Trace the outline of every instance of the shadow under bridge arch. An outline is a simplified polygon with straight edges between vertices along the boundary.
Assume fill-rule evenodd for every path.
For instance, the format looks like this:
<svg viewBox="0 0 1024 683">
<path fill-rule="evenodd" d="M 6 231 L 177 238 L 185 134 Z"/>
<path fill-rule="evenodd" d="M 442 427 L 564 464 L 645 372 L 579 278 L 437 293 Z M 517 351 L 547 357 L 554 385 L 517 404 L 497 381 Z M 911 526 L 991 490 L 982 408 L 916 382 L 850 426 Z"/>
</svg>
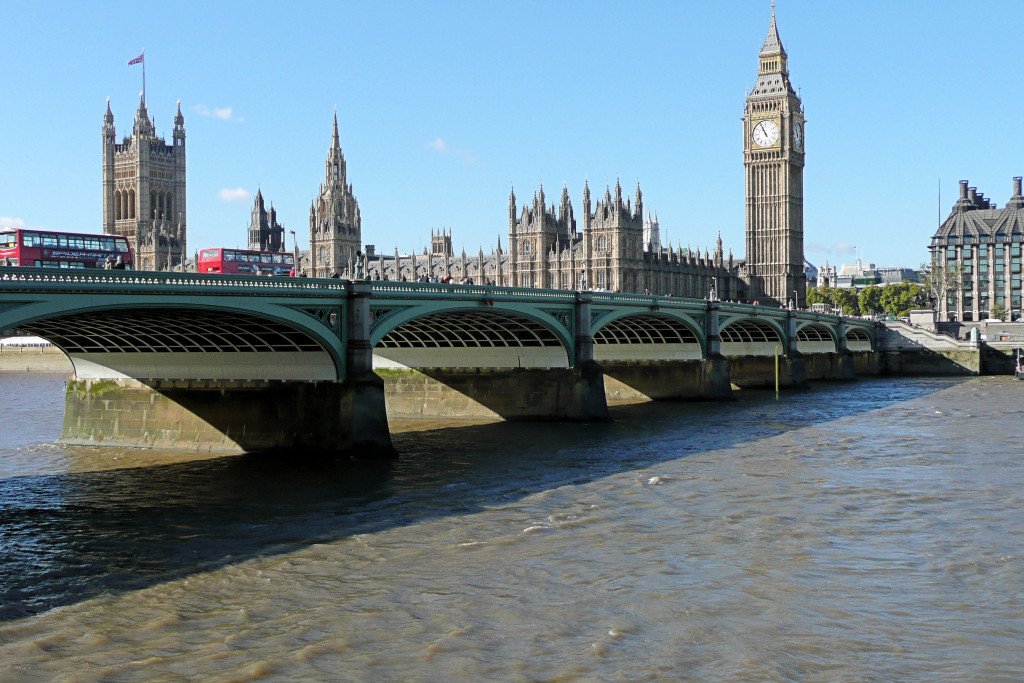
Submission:
<svg viewBox="0 0 1024 683">
<path fill-rule="evenodd" d="M 384 381 L 388 418 L 544 420 L 583 420 L 606 417 L 607 411 L 600 379 L 588 376 L 588 368 L 574 368 L 570 338 L 571 313 L 562 313 L 561 320 L 542 311 L 536 316 L 524 311 L 499 308 L 462 308 L 437 311 L 407 310 L 380 325 L 385 328 L 371 334 L 374 370 Z M 599 405 L 595 408 L 591 389 L 599 391 Z"/>
</svg>

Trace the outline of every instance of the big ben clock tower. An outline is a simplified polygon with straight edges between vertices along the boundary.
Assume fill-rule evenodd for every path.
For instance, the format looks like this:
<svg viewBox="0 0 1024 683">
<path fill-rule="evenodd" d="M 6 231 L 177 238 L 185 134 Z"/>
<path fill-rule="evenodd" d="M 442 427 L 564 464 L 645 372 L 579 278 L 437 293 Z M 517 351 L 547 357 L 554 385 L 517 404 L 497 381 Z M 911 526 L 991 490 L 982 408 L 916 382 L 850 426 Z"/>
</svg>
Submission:
<svg viewBox="0 0 1024 683">
<path fill-rule="evenodd" d="M 804 272 L 803 219 L 804 120 L 802 105 L 789 80 L 786 54 L 778 35 L 773 1 L 770 28 L 760 52 L 758 77 L 754 87 L 747 95 L 743 118 L 746 191 L 746 276 L 750 299 L 757 299 L 762 303 L 787 304 L 795 300 L 798 305 L 805 305 L 806 279 Z"/>
</svg>

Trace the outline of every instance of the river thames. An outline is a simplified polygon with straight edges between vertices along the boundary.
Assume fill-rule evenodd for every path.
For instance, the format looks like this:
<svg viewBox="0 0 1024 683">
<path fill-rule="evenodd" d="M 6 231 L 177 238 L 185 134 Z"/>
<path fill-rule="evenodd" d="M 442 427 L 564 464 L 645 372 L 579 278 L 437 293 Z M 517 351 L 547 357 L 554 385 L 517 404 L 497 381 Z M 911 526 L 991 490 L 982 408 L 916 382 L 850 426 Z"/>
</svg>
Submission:
<svg viewBox="0 0 1024 683">
<path fill-rule="evenodd" d="M 62 374 L 0 373 L 4 421 L 0 446 L 0 681 L 297 680 L 668 680 L 1022 680 L 1024 670 L 1024 384 L 1005 377 L 863 380 L 792 393 L 745 393 L 733 404 L 653 403 L 614 407 L 612 424 L 585 425 L 496 423 L 395 433 L 398 461 L 313 463 L 253 456 L 219 457 L 56 445 L 63 409 Z"/>
</svg>

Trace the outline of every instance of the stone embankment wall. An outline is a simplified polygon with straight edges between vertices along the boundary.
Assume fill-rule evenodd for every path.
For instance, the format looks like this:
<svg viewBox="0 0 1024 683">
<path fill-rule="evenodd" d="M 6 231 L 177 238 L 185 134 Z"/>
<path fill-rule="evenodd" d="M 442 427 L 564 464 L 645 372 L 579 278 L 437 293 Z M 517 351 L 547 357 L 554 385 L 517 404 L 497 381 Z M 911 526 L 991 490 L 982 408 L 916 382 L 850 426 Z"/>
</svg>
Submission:
<svg viewBox="0 0 1024 683">
<path fill-rule="evenodd" d="M 972 342 L 957 340 L 951 337 L 896 321 L 887 321 L 878 330 L 877 348 L 880 358 L 880 373 L 887 375 L 977 375 L 983 372 L 981 345 Z"/>
</svg>

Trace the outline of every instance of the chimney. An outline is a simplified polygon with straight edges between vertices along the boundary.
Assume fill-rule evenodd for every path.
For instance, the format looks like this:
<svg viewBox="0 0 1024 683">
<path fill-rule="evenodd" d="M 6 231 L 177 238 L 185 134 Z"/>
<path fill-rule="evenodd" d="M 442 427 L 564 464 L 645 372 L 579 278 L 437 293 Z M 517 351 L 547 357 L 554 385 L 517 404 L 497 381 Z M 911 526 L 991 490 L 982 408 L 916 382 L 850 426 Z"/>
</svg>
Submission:
<svg viewBox="0 0 1024 683">
<path fill-rule="evenodd" d="M 966 180 L 959 181 L 960 187 L 960 199 L 965 201 L 968 197 L 968 181 Z"/>
<path fill-rule="evenodd" d="M 1018 197 L 1022 196 L 1022 176 L 1018 176 L 1013 178 L 1013 196 Z"/>
</svg>

